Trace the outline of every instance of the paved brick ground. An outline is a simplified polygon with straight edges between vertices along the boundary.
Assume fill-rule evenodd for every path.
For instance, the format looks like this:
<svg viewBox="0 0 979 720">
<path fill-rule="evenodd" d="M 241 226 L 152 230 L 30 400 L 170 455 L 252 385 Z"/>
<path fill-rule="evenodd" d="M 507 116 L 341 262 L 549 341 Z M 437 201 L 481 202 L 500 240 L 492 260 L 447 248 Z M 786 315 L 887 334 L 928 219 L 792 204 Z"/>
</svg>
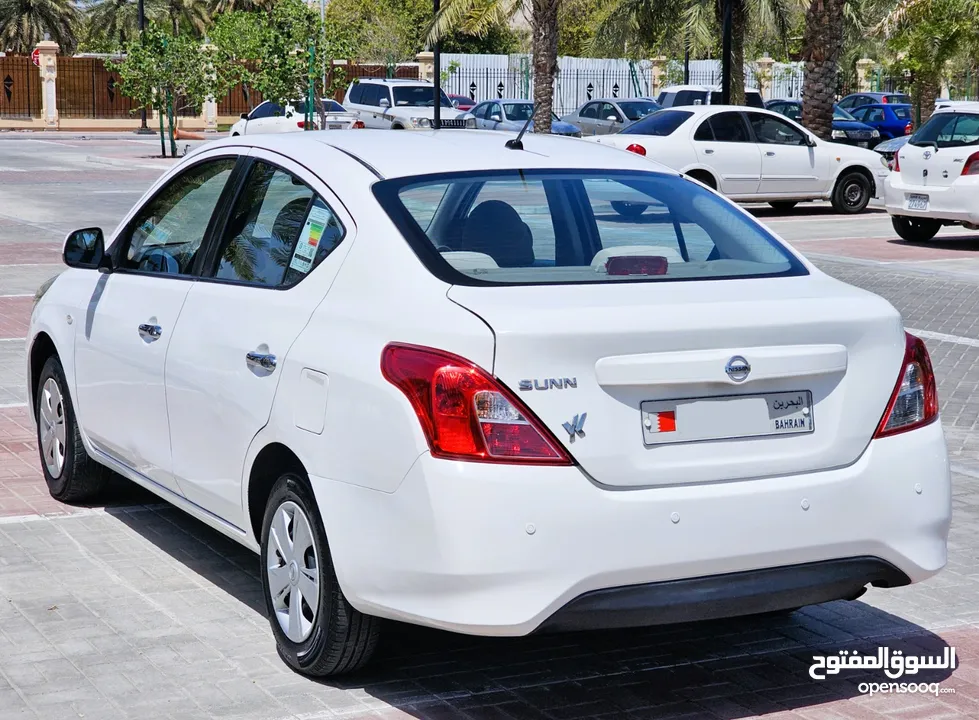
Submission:
<svg viewBox="0 0 979 720">
<path fill-rule="evenodd" d="M 954 463 L 954 516 L 947 569 L 931 581 L 902 589 L 869 591 L 860 601 L 832 603 L 789 614 L 625 632 L 541 636 L 519 639 L 479 639 L 390 624 L 376 665 L 366 674 L 336 682 L 314 682 L 288 671 L 276 655 L 261 600 L 257 560 L 248 551 L 127 484 L 115 489 L 112 508 L 68 508 L 52 501 L 44 491 L 25 402 L 21 341 L 0 342 L 0 720 L 19 718 L 254 718 L 310 720 L 317 718 L 701 718 L 979 718 L 979 401 L 979 282 L 969 278 L 976 240 L 950 240 L 921 248 L 895 243 L 885 216 L 838 218 L 823 206 L 802 206 L 792 218 L 761 209 L 754 212 L 814 257 L 831 274 L 886 296 L 904 315 L 907 325 L 931 334 L 928 344 L 938 373 L 944 425 Z M 74 225 L 111 225 L 145 186 L 150 172 L 99 167 L 98 202 L 82 192 L 59 201 L 44 194 L 55 181 L 41 174 L 30 188 L 0 183 L 0 339 L 22 335 L 30 308 L 29 292 L 58 268 L 59 234 Z M 939 696 L 860 694 L 859 682 L 885 680 L 873 671 L 847 671 L 823 683 L 807 676 L 812 654 L 852 650 L 873 653 L 880 644 L 914 655 L 938 655 L 947 644 L 956 648 L 960 667 L 915 679 L 942 684 Z M 118 146 L 71 139 L 56 161 L 84 176 L 85 153 L 124 154 Z M 16 146 L 3 164 L 28 163 L 38 148 Z M 58 202 L 68 203 L 55 224 L 48 223 Z M 146 146 L 134 142 L 133 158 L 146 154 Z"/>
</svg>

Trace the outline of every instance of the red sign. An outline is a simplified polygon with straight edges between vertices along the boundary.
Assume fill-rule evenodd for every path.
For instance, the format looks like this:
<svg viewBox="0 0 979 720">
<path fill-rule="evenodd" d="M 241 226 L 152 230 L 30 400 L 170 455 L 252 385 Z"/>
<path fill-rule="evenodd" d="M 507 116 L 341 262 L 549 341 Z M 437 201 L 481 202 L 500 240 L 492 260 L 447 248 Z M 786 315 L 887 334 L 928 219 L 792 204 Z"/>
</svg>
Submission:
<svg viewBox="0 0 979 720">
<path fill-rule="evenodd" d="M 34 65 L 40 67 L 40 54 L 39 49 L 35 48 L 31 55 L 31 59 Z"/>
</svg>

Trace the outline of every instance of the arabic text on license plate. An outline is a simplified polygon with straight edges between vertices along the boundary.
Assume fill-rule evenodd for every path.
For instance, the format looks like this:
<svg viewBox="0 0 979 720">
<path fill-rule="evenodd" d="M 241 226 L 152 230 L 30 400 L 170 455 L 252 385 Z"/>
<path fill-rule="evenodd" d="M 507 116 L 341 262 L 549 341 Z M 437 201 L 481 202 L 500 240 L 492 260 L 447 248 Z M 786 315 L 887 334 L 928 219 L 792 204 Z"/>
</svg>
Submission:
<svg viewBox="0 0 979 720">
<path fill-rule="evenodd" d="M 328 124 L 328 129 L 342 129 L 343 125 L 335 123 L 330 123 L 332 124 Z"/>
<path fill-rule="evenodd" d="M 928 209 L 929 199 L 929 195 L 913 194 L 908 196 L 907 209 L 912 210 L 920 210 L 925 211 Z"/>
</svg>

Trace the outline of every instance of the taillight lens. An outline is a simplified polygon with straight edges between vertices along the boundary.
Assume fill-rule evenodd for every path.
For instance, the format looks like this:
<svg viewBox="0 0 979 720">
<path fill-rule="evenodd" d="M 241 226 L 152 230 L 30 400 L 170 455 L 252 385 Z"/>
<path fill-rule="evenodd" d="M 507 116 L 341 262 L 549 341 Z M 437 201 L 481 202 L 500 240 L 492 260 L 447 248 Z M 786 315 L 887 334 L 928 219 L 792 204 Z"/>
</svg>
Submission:
<svg viewBox="0 0 979 720">
<path fill-rule="evenodd" d="M 363 129 L 366 127 L 363 121 L 357 120 L 352 123 L 352 128 L 355 129 Z"/>
<path fill-rule="evenodd" d="M 304 121 L 298 121 L 297 123 L 297 127 L 301 129 L 304 129 L 305 125 Z"/>
<path fill-rule="evenodd" d="M 898 380 L 875 434 L 875 438 L 887 437 L 918 428 L 931 423 L 937 418 L 939 410 L 935 377 L 929 355 L 923 341 L 915 336 L 906 333 L 906 347 L 904 359 Z"/>
<path fill-rule="evenodd" d="M 913 123 L 909 122 L 910 123 L 907 123 L 904 130 L 904 135 L 908 135 L 912 134 L 913 130 Z"/>
<path fill-rule="evenodd" d="M 572 465 L 572 460 L 552 435 L 508 389 L 485 371 L 464 358 L 436 349 L 393 342 L 384 348 L 381 358 L 381 371 L 385 378 L 401 390 L 409 400 L 421 424 L 433 456 L 448 459 L 519 464 Z"/>
<path fill-rule="evenodd" d="M 882 104 L 888 104 L 888 100 L 887 96 L 882 96 L 881 101 Z"/>
<path fill-rule="evenodd" d="M 634 143 L 627 146 L 626 150 L 640 155 L 642 156 L 646 156 L 646 149 L 641 144 Z"/>
<path fill-rule="evenodd" d="M 893 160 L 893 165 L 892 170 L 895 172 L 900 172 L 899 155 L 900 149 L 894 153 Z"/>
<path fill-rule="evenodd" d="M 962 176 L 971 175 L 979 175 L 979 151 L 970 155 L 966 161 L 962 171 Z"/>
</svg>

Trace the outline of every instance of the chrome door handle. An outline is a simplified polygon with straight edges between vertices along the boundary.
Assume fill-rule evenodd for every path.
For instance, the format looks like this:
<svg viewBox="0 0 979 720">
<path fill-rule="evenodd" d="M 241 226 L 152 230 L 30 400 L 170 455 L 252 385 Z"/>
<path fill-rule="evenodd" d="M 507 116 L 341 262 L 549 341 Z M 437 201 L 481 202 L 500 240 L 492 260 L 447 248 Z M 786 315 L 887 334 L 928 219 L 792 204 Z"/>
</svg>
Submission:
<svg viewBox="0 0 979 720">
<path fill-rule="evenodd" d="M 246 355 L 246 363 L 251 367 L 263 369 L 272 372 L 276 367 L 276 355 L 268 353 L 248 352 Z"/>
<path fill-rule="evenodd" d="M 145 323 L 139 325 L 138 328 L 139 335 L 143 338 L 151 341 L 159 339 L 162 333 L 162 328 L 158 325 Z"/>
<path fill-rule="evenodd" d="M 707 149 L 705 149 L 704 152 L 706 154 L 713 154 L 714 152 L 714 150 L 709 148 Z"/>
<path fill-rule="evenodd" d="M 766 151 L 766 156 L 773 157 L 775 156 L 775 152 L 773 151 Z"/>
</svg>

